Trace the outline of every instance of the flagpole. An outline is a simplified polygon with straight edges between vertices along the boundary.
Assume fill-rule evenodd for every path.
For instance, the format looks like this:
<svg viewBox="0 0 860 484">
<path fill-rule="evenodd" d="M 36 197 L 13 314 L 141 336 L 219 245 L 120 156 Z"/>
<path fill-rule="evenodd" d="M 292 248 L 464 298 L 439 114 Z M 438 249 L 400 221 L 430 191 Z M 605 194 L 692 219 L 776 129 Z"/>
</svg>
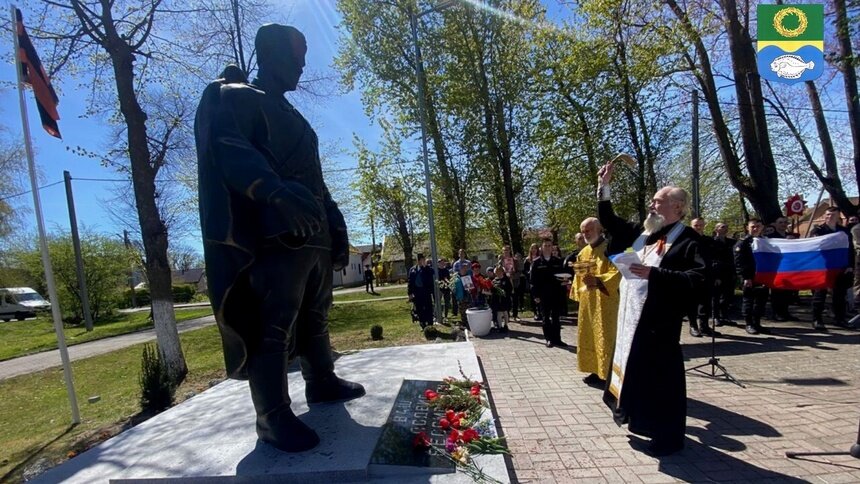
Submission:
<svg viewBox="0 0 860 484">
<path fill-rule="evenodd" d="M 42 261 L 47 284 L 54 326 L 57 337 L 59 350 L 63 368 L 64 378 L 72 413 L 72 424 L 78 424 L 81 420 L 73 380 L 71 366 L 64 335 L 61 315 L 51 262 L 48 251 L 44 223 L 33 155 L 27 111 L 23 90 L 22 67 L 19 57 L 20 49 L 18 39 L 16 7 L 11 5 L 14 46 L 14 59 L 16 67 L 19 100 L 22 123 L 22 131 L 27 158 L 29 175 L 33 197 L 38 230 Z"/>
</svg>

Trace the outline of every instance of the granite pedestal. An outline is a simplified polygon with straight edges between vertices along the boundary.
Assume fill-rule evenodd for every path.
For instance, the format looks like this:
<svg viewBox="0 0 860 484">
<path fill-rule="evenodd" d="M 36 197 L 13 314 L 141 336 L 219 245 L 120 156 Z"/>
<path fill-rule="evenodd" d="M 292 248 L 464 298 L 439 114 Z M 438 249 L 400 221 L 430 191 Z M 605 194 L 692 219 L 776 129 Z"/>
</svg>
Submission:
<svg viewBox="0 0 860 484">
<path fill-rule="evenodd" d="M 439 380 L 447 376 L 459 376 L 458 361 L 467 376 L 478 380 L 482 379 L 472 343 L 464 342 L 366 350 L 343 356 L 336 361 L 336 372 L 343 378 L 363 384 L 368 392 L 364 397 L 344 403 L 307 406 L 304 396 L 304 383 L 297 371 L 289 376 L 293 410 L 301 419 L 318 432 L 322 442 L 314 450 L 290 455 L 258 442 L 254 427 L 255 415 L 247 382 L 228 380 L 101 444 L 40 476 L 35 482 L 54 483 L 130 483 L 211 482 L 215 483 L 318 482 L 471 482 L 463 473 L 415 475 L 414 470 L 403 474 L 375 471 L 369 466 L 370 458 L 404 379 Z M 490 476 L 504 482 L 509 482 L 503 456 L 477 456 L 476 463 Z"/>
</svg>

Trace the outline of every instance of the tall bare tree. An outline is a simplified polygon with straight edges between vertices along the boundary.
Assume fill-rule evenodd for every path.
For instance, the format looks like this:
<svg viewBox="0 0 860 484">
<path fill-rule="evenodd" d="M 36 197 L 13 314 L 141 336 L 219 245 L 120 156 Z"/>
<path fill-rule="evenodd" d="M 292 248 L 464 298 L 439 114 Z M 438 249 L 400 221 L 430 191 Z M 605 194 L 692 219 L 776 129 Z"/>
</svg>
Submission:
<svg viewBox="0 0 860 484">
<path fill-rule="evenodd" d="M 782 215 L 778 197 L 778 185 L 776 167 L 771 149 L 762 93 L 751 36 L 749 30 L 749 3 L 744 3 L 744 9 L 739 9 L 736 0 L 719 0 L 720 10 L 718 19 L 727 35 L 740 125 L 742 156 L 738 153 L 724 112 L 716 81 L 717 77 L 709 52 L 705 45 L 703 32 L 693 23 L 694 16 L 690 14 L 693 9 L 704 18 L 714 18 L 703 14 L 709 9 L 695 2 L 685 3 L 683 7 L 675 0 L 662 0 L 677 19 L 677 29 L 670 29 L 670 35 L 680 34 L 682 44 L 692 47 L 683 55 L 686 63 L 697 79 L 711 118 L 712 126 L 727 175 L 733 186 L 751 203 L 753 207 L 766 222 L 770 222 Z"/>
<path fill-rule="evenodd" d="M 157 138 L 153 136 L 158 131 L 147 124 L 148 116 L 139 102 L 139 74 L 134 67 L 137 58 L 151 58 L 154 53 L 148 44 L 162 0 L 152 0 L 142 8 L 128 5 L 124 11 L 112 1 L 85 2 L 80 0 L 72 0 L 72 7 L 84 34 L 101 47 L 110 60 L 121 114 L 127 129 L 127 144 L 131 175 L 145 256 L 145 264 L 152 302 L 152 312 L 160 351 L 172 380 L 178 382 L 184 379 L 187 369 L 178 336 L 173 305 L 170 264 L 167 257 L 168 237 L 167 229 L 156 204 L 156 177 L 166 161 L 173 135 L 179 124 L 179 118 L 167 123 Z"/>
<path fill-rule="evenodd" d="M 833 0 L 835 15 L 836 32 L 839 48 L 838 54 L 834 58 L 842 74 L 845 93 L 845 100 L 847 108 L 853 147 L 853 164 L 858 188 L 860 188 L 860 94 L 858 94 L 858 87 L 857 66 L 860 65 L 860 60 L 855 56 L 852 44 L 852 33 L 856 42 L 858 30 L 856 23 L 857 16 L 860 11 L 860 4 L 856 0 L 852 2 L 855 25 L 849 23 L 849 9 L 846 0 Z"/>
</svg>

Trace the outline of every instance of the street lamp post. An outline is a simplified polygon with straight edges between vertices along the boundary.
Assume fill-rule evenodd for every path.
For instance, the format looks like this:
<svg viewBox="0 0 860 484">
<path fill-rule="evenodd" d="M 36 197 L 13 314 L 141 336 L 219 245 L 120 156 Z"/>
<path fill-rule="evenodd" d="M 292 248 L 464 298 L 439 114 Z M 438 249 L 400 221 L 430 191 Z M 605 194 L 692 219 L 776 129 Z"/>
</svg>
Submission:
<svg viewBox="0 0 860 484">
<path fill-rule="evenodd" d="M 416 76 L 418 96 L 418 106 L 421 125 L 422 147 L 422 153 L 427 203 L 429 234 L 434 287 L 434 314 L 436 322 L 442 322 L 441 295 L 438 282 L 438 256 L 435 232 L 434 216 L 428 155 L 425 98 L 424 86 L 426 82 L 418 37 L 418 18 L 430 13 L 439 11 L 452 5 L 457 2 L 452 0 L 443 2 L 432 8 L 416 14 L 416 10 L 410 7 L 409 11 L 411 32 L 414 46 L 416 63 Z"/>
</svg>

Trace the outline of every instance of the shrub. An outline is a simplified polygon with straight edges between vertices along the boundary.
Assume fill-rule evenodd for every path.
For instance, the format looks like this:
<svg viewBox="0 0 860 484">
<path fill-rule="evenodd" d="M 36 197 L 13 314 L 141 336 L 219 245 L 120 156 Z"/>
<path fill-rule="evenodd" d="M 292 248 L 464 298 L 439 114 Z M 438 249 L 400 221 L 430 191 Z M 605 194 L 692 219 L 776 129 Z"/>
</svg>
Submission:
<svg viewBox="0 0 860 484">
<path fill-rule="evenodd" d="M 134 290 L 135 300 L 137 307 L 146 306 L 151 305 L 151 300 L 148 289 L 143 288 Z M 133 291 L 130 289 L 126 289 L 123 294 L 123 298 L 122 303 L 124 307 L 128 308 L 132 307 L 131 300 L 132 302 L 131 292 Z"/>
<path fill-rule="evenodd" d="M 196 287 L 191 284 L 181 284 L 172 287 L 172 294 L 174 303 L 188 303 L 196 300 L 197 295 Z M 134 290 L 135 300 L 138 307 L 151 305 L 151 297 L 148 288 L 142 288 Z M 123 307 L 131 308 L 131 289 L 125 289 L 123 293 L 122 302 Z M 203 301 L 209 300 L 203 295 Z"/>
<path fill-rule="evenodd" d="M 428 340 L 435 340 L 440 334 L 437 328 L 433 325 L 427 325 L 423 330 L 424 337 Z"/>
<path fill-rule="evenodd" d="M 166 366 L 163 362 L 156 346 L 146 344 L 143 350 L 139 382 L 141 389 L 141 408 L 143 412 L 154 414 L 159 413 L 172 405 L 175 388 L 169 377 Z"/>
<path fill-rule="evenodd" d="M 372 340 L 374 341 L 378 341 L 383 339 L 383 328 L 382 326 L 377 324 L 378 325 L 373 325 L 370 330 L 370 335 Z"/>
<path fill-rule="evenodd" d="M 195 295 L 197 291 L 195 286 L 191 284 L 180 284 L 172 287 L 173 299 L 175 303 L 186 303 L 190 302 Z"/>
</svg>

